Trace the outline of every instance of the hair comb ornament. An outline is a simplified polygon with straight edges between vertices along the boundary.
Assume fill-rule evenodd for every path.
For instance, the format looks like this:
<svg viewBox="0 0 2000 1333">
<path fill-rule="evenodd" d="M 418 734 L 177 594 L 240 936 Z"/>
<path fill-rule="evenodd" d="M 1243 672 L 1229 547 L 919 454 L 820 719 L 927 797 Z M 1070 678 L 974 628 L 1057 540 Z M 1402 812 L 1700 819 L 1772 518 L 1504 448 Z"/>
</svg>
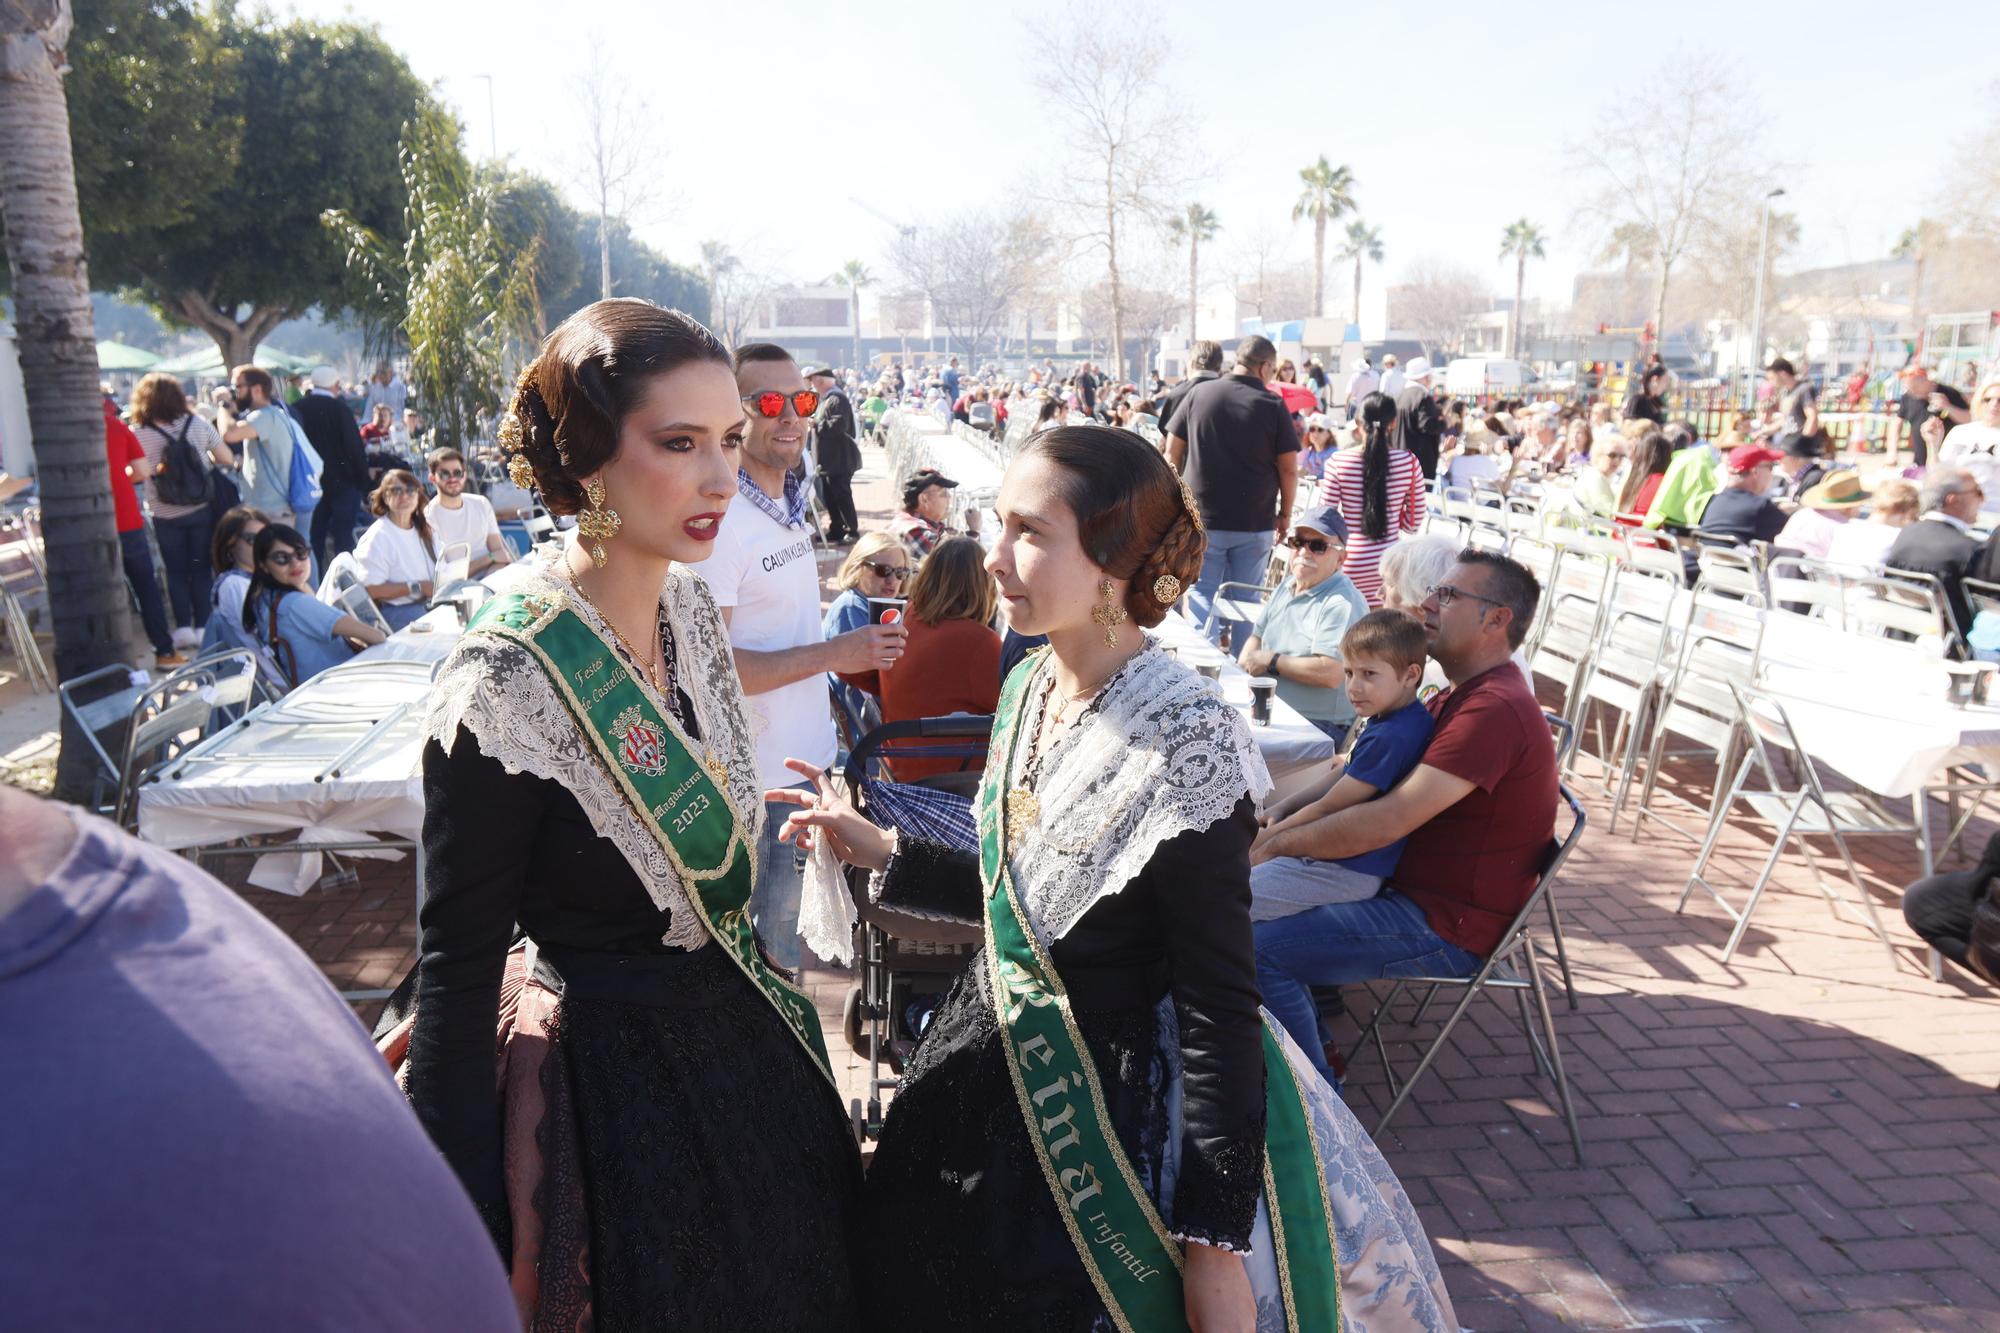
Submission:
<svg viewBox="0 0 2000 1333">
<path fill-rule="evenodd" d="M 1183 588 L 1182 582 L 1176 576 L 1164 574 L 1156 578 L 1152 586 L 1152 593 L 1155 600 L 1163 606 L 1171 606 L 1180 598 Z"/>
</svg>

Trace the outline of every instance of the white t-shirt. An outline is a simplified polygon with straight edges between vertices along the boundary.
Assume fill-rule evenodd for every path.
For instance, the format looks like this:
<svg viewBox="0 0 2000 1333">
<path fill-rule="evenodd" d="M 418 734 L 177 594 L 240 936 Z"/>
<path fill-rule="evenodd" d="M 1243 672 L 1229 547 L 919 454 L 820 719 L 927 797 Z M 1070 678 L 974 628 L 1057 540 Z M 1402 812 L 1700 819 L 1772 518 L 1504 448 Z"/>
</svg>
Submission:
<svg viewBox="0 0 2000 1333">
<path fill-rule="evenodd" d="M 414 527 L 403 529 L 385 517 L 378 519 L 363 533 L 353 554 L 364 569 L 365 582 L 370 585 L 432 581 L 435 575 L 435 563 Z M 406 594 L 382 599 L 384 604 L 403 605 L 415 602 L 420 598 Z"/>
<path fill-rule="evenodd" d="M 778 651 L 821 641 L 820 583 L 809 532 L 782 525 L 740 493 L 730 502 L 711 556 L 691 567 L 708 582 L 718 606 L 729 610 L 732 646 L 753 651 Z M 785 758 L 798 758 L 825 767 L 837 756 L 826 676 L 817 671 L 800 681 L 745 698 L 756 740 L 760 783 L 766 787 L 793 786 L 803 780 L 784 765 Z"/>
<path fill-rule="evenodd" d="M 1384 371 L 1380 378 L 1379 391 L 1393 399 L 1405 387 L 1406 377 L 1401 367 L 1393 367 Z"/>
<path fill-rule="evenodd" d="M 1842 525 L 1832 536 L 1824 559 L 1832 563 L 1862 567 L 1878 573 L 1882 568 L 1885 557 L 1903 529 L 1885 524 L 1855 518 Z"/>
<path fill-rule="evenodd" d="M 2000 428 L 1977 422 L 1967 422 L 1953 426 L 1937 450 L 1933 464 L 1961 468 L 1971 473 L 1986 493 L 1982 509 L 2000 509 Z"/>
<path fill-rule="evenodd" d="M 499 536 L 498 521 L 492 506 L 485 496 L 467 493 L 461 495 L 461 506 L 455 510 L 446 507 L 441 497 L 434 498 L 426 505 L 425 512 L 440 556 L 451 545 L 462 542 L 468 546 L 470 558 L 475 561 L 488 554 L 488 536 Z"/>
</svg>

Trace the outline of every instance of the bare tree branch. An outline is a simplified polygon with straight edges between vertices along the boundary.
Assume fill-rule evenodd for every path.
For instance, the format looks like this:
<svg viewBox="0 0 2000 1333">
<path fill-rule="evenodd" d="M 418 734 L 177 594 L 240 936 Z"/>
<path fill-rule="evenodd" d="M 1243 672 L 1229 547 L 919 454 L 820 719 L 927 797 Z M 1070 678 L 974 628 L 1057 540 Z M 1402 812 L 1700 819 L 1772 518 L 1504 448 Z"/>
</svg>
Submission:
<svg viewBox="0 0 2000 1333">
<path fill-rule="evenodd" d="M 611 222 L 627 218 L 654 199 L 661 154 L 651 135 L 659 121 L 606 62 L 602 38 L 592 38 L 587 72 L 574 82 L 575 95 L 584 119 L 584 131 L 571 177 L 598 218 L 601 298 L 614 294 L 609 252 Z"/>
</svg>

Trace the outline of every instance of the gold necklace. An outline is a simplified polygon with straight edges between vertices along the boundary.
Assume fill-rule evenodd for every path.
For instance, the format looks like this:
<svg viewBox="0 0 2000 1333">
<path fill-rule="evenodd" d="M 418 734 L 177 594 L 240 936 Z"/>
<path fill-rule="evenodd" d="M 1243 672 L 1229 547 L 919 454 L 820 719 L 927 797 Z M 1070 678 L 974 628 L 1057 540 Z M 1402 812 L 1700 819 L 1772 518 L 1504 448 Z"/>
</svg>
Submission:
<svg viewBox="0 0 2000 1333">
<path fill-rule="evenodd" d="M 566 580 L 578 596 L 596 612 L 598 618 L 610 631 L 629 659 L 639 666 L 644 675 L 664 701 L 667 696 L 667 689 L 654 663 L 655 654 L 641 655 L 613 621 L 603 611 L 572 576 Z M 656 617 L 655 632 L 660 632 Z"/>
<path fill-rule="evenodd" d="M 1056 711 L 1056 725 L 1051 733 L 1047 720 L 1049 699 L 1044 700 L 1021 783 L 1011 786 L 1005 796 L 1005 815 L 1009 842 L 1018 841 L 1041 819 L 1041 804 L 1033 786 L 1039 783 L 1039 765 L 1059 738 L 1064 724 L 1062 718 L 1067 709 L 1089 693 L 1101 699 L 1103 690 L 1122 672 L 1132 659 L 1128 658 L 1095 684 L 1081 688 L 1070 694 Z M 1050 688 L 1050 699 L 1054 697 L 1053 679 Z"/>
</svg>

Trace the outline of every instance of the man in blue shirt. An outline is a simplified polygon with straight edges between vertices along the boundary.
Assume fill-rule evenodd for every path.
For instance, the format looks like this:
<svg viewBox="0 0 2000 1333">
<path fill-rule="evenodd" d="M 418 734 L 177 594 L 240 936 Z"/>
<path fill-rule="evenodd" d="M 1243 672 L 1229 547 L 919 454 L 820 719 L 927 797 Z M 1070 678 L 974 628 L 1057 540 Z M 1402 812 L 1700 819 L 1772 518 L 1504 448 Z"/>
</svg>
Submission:
<svg viewBox="0 0 2000 1333">
<path fill-rule="evenodd" d="M 1275 676 L 1277 696 L 1339 743 L 1356 717 L 1345 688 L 1339 644 L 1350 626 L 1367 614 L 1367 604 L 1353 582 L 1339 571 L 1344 561 L 1348 527 L 1335 507 L 1328 505 L 1312 509 L 1292 525 L 1285 542 L 1290 549 L 1287 575 L 1265 605 L 1239 658 L 1242 668 L 1254 676 Z"/>
</svg>

